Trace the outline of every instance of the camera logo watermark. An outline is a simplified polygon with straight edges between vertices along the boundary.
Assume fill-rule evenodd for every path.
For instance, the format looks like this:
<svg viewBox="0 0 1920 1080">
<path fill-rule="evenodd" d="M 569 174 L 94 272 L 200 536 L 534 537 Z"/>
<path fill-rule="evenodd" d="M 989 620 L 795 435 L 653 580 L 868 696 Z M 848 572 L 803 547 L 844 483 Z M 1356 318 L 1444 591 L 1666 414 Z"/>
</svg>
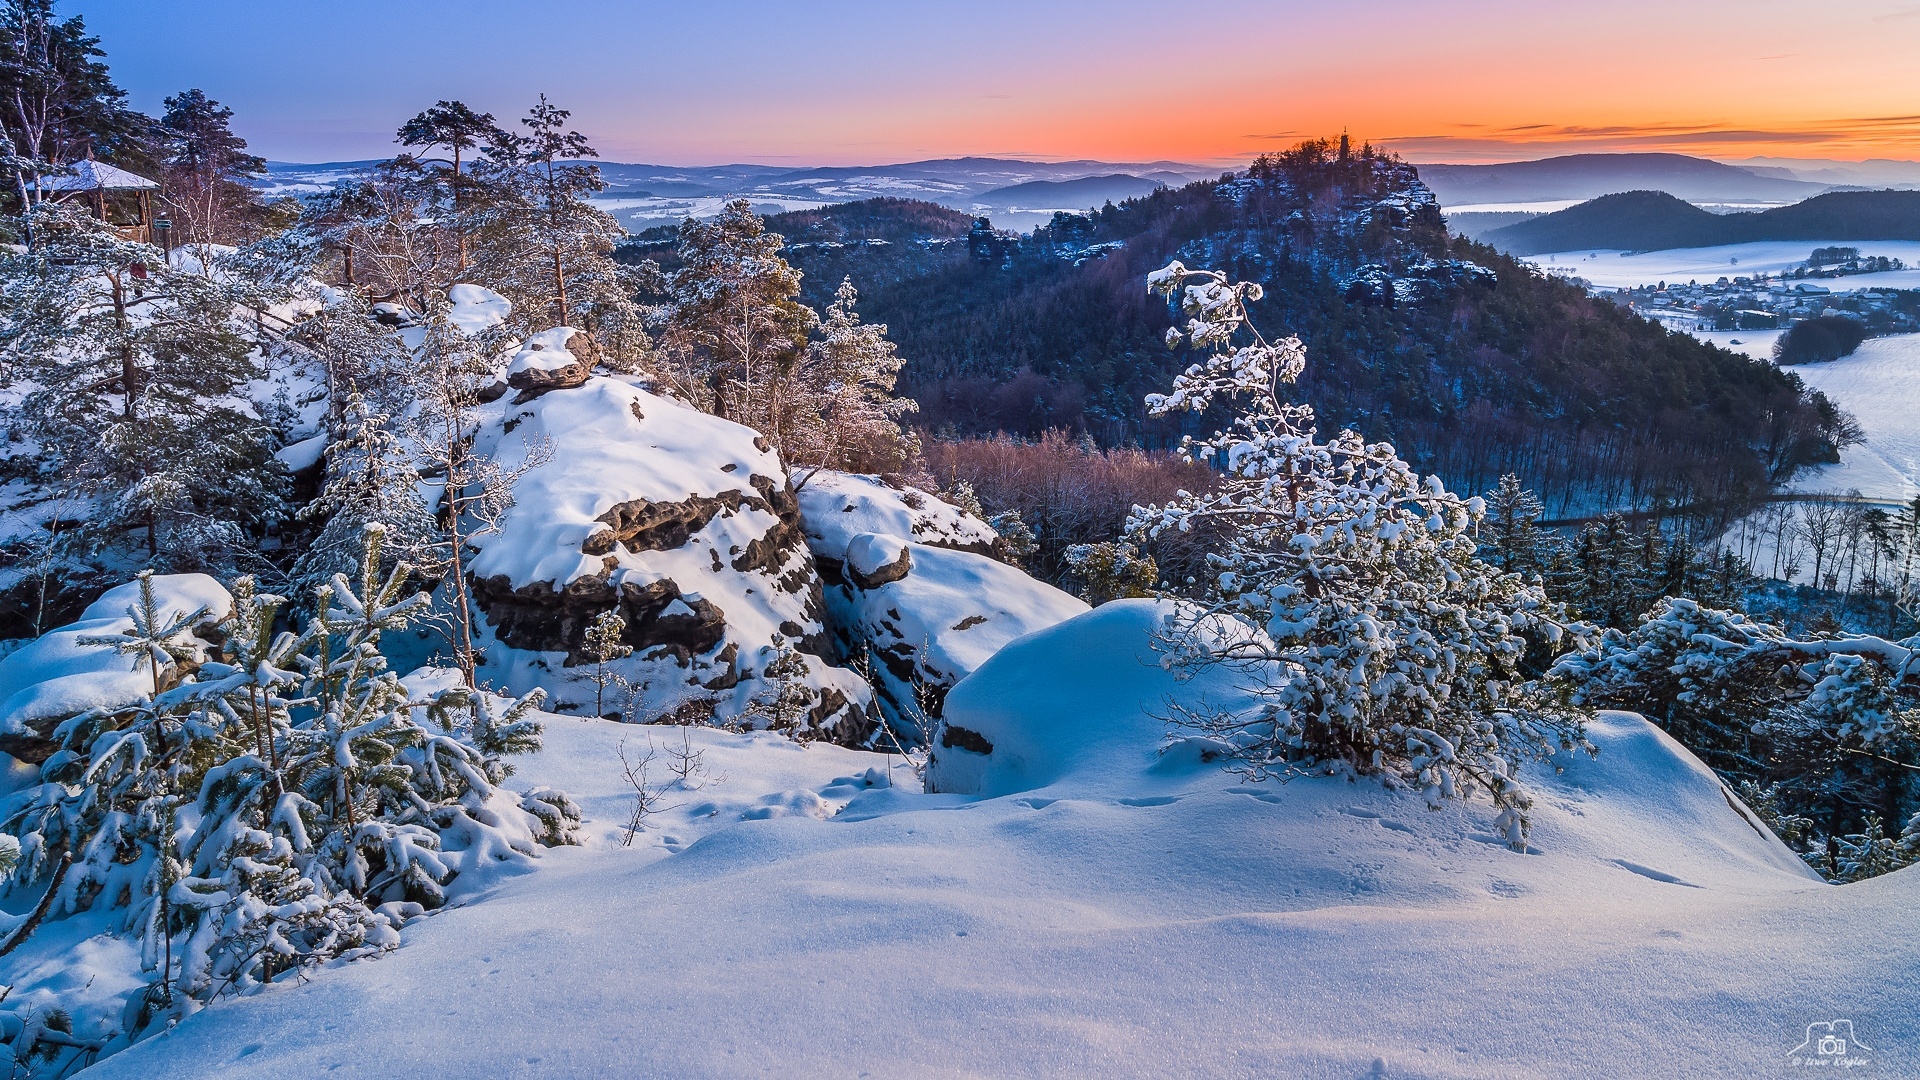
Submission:
<svg viewBox="0 0 1920 1080">
<path fill-rule="evenodd" d="M 1865 1066 L 1871 1063 L 1869 1055 L 1872 1049 L 1857 1038 L 1852 1020 L 1836 1019 L 1831 1021 L 1811 1023 L 1807 1026 L 1805 1041 L 1790 1053 L 1791 1066 L 1800 1067 L 1849 1069 Z"/>
</svg>

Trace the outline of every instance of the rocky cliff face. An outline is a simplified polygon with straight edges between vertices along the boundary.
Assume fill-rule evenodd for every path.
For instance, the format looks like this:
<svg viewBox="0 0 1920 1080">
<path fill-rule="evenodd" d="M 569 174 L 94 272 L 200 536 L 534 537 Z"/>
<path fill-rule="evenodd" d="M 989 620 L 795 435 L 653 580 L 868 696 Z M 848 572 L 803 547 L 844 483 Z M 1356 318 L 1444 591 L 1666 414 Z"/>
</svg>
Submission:
<svg viewBox="0 0 1920 1080">
<path fill-rule="evenodd" d="M 860 676 L 832 665 L 819 578 L 801 533 L 799 503 L 780 460 L 757 434 L 609 376 L 574 377 L 582 334 L 553 330 L 541 350 L 523 349 L 508 371 L 521 393 L 497 404 L 475 447 L 512 470 L 536 447 L 551 447 L 552 459 L 528 471 L 515 483 L 515 501 L 497 532 L 476 539 L 470 579 L 491 640 L 486 671 L 517 690 L 544 684 L 561 707 L 592 710 L 597 690 L 583 678 L 595 665 L 584 638 L 595 617 L 613 610 L 626 622 L 622 642 L 634 652 L 608 665 L 621 682 L 598 693 L 603 711 L 648 718 L 679 717 L 752 727 L 789 727 L 802 736 L 858 744 L 871 733 L 870 693 Z"/>
</svg>

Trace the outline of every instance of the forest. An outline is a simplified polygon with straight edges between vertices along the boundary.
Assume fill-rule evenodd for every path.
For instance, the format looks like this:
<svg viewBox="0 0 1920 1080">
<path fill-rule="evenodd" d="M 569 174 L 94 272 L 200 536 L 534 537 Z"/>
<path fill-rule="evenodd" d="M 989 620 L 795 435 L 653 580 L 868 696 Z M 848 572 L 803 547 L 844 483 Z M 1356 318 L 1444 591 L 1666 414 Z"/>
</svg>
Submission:
<svg viewBox="0 0 1920 1080">
<path fill-rule="evenodd" d="M 906 358 L 900 386 L 920 403 L 920 424 L 948 436 L 1086 434 L 1103 446 L 1169 447 L 1207 420 L 1155 421 L 1138 402 L 1181 367 L 1164 343 L 1171 313 L 1136 286 L 1141 275 L 1172 257 L 1202 260 L 1269 287 L 1263 329 L 1300 335 L 1319 360 L 1299 388 L 1329 424 L 1393 442 L 1409 459 L 1467 490 L 1487 491 L 1508 471 L 1521 476 L 1558 518 L 1609 508 L 1676 512 L 1706 522 L 1725 522 L 1804 467 L 1833 460 L 1852 429 L 1840 409 L 1778 368 L 1678 335 L 1479 244 L 1451 235 L 1413 169 L 1371 150 L 1320 142 L 1256 162 L 1246 173 L 1057 218 L 1027 237 L 1002 237 L 986 258 L 958 214 L 904 203 L 861 203 L 769 219 L 769 228 L 840 245 L 804 244 L 790 255 L 813 291 L 851 277 L 871 318 L 886 325 Z M 848 243 L 870 235 L 887 245 Z"/>
</svg>

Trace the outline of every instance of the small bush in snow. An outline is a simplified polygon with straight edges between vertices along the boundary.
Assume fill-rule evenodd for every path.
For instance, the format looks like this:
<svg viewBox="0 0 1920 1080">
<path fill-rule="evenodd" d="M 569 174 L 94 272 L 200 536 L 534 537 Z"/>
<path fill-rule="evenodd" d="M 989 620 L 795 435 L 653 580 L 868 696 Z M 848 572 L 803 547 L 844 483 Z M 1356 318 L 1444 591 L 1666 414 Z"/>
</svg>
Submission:
<svg viewBox="0 0 1920 1080">
<path fill-rule="evenodd" d="M 1920 856 L 1920 670 L 1912 639 L 1900 643 L 1866 635 L 1795 639 L 1771 624 L 1682 598 L 1662 599 L 1632 632 L 1609 631 L 1591 646 L 1562 658 L 1552 673 L 1587 704 L 1641 710 L 1750 795 L 1758 812 L 1817 870 L 1836 882 L 1887 871 Z M 1908 821 L 1899 840 L 1884 835 L 1885 821 Z"/>
<path fill-rule="evenodd" d="M 1248 402 L 1229 430 L 1183 444 L 1184 457 L 1214 463 L 1226 476 L 1210 493 L 1183 493 L 1164 506 L 1136 508 L 1129 530 L 1151 537 L 1170 531 L 1217 527 L 1225 537 L 1207 559 L 1214 575 L 1208 603 L 1169 620 L 1162 662 L 1175 670 L 1231 664 L 1266 704 L 1250 714 L 1183 715 L 1178 719 L 1228 741 L 1241 768 L 1254 777 L 1306 768 L 1331 768 L 1401 778 L 1437 798 L 1483 789 L 1500 809 L 1500 828 L 1515 846 L 1524 845 L 1531 799 L 1514 774 L 1521 757 L 1584 746 L 1583 712 L 1521 670 L 1530 639 L 1560 642 L 1577 627 L 1539 588 L 1477 560 L 1472 529 L 1483 513 L 1483 503 L 1454 496 L 1434 477 L 1422 479 L 1389 447 L 1346 431 L 1320 443 L 1309 407 L 1284 402 L 1278 392 L 1304 369 L 1305 352 L 1297 337 L 1271 343 L 1251 328 L 1244 305 L 1261 297 L 1261 287 L 1173 263 L 1149 276 L 1150 289 L 1179 299 L 1189 322 L 1168 336 L 1204 355 L 1176 379 L 1172 392 L 1147 399 L 1154 415 L 1197 412 L 1236 397 Z"/>
<path fill-rule="evenodd" d="M 446 885 L 458 874 L 536 854 L 539 843 L 568 843 L 580 810 L 558 792 L 515 798 L 498 787 L 510 772 L 505 757 L 538 748 L 537 693 L 505 705 L 461 687 L 422 693 L 403 685 L 378 651 L 379 639 L 419 616 L 427 597 L 405 593 L 406 563 L 383 574 L 377 527 L 370 529 L 357 583 L 336 574 L 302 633 L 275 630 L 282 599 L 256 591 L 250 578 L 235 582 L 232 613 L 221 623 L 222 650 L 189 672 L 185 634 L 204 612 L 173 620 L 157 618 L 151 579 L 143 577 L 130 632 L 88 643 L 119 649 L 153 676 L 155 692 L 129 710 L 90 709 L 61 723 L 39 779 L 0 802 L 0 824 L 19 841 L 19 883 L 44 884 L 56 917 L 90 909 L 108 912 L 110 926 L 136 937 L 146 969 L 157 974 L 130 1027 L 321 961 L 392 948 L 406 916 L 444 902 Z"/>
<path fill-rule="evenodd" d="M 1116 599 L 1149 597 L 1153 595 L 1158 573 L 1157 565 L 1151 557 L 1141 555 L 1133 544 L 1122 541 L 1073 545 L 1066 550 L 1065 557 L 1070 575 L 1081 584 L 1078 595 L 1090 605 L 1095 607 Z"/>
</svg>

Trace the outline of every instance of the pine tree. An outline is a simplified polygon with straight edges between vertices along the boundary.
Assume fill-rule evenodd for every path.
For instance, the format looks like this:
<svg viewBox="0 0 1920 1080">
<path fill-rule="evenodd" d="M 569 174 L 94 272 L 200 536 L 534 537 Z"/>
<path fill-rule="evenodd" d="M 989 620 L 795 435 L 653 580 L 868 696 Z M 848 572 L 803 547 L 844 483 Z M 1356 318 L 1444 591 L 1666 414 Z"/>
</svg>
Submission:
<svg viewBox="0 0 1920 1080">
<path fill-rule="evenodd" d="M 599 156 L 583 135 L 566 127 L 571 113 L 550 104 L 544 96 L 520 123 L 525 132 L 494 131 L 484 161 L 473 168 L 472 202 L 459 227 L 472 237 L 474 277 L 513 301 L 513 326 L 523 333 L 565 325 L 590 331 L 617 364 L 631 368 L 641 363 L 651 345 L 641 327 L 641 313 L 632 299 L 636 283 L 633 273 L 610 257 L 614 246 L 627 236 L 616 220 L 588 202 L 588 196 L 605 188 L 598 167 L 582 160 Z"/>
<path fill-rule="evenodd" d="M 1133 544 L 1121 541 L 1068 546 L 1064 554 L 1070 575 L 1080 583 L 1079 597 L 1094 607 L 1119 599 L 1152 597 L 1159 573 L 1155 560 L 1139 553 Z"/>
<path fill-rule="evenodd" d="M 1499 826 L 1511 844 L 1524 846 L 1531 798 L 1515 775 L 1520 758 L 1584 745 L 1582 713 L 1562 691 L 1524 679 L 1520 668 L 1531 641 L 1579 640 L 1581 630 L 1539 588 L 1476 560 L 1472 528 L 1484 515 L 1484 503 L 1449 494 L 1437 478 L 1420 478 L 1385 444 L 1368 444 L 1351 431 L 1319 443 L 1311 409 L 1282 401 L 1278 392 L 1304 369 L 1305 353 L 1297 337 L 1271 343 L 1250 326 L 1245 305 L 1262 297 L 1262 287 L 1172 263 L 1148 277 L 1150 289 L 1178 299 L 1188 322 L 1167 337 L 1191 346 L 1202 358 L 1176 378 L 1172 392 L 1147 399 L 1154 415 L 1200 412 L 1235 397 L 1247 400 L 1229 431 L 1182 443 L 1184 457 L 1212 462 L 1225 473 L 1214 490 L 1135 511 L 1128 528 L 1148 536 L 1214 526 L 1225 535 L 1208 559 L 1216 574 L 1208 604 L 1174 616 L 1162 644 L 1165 664 L 1177 670 L 1223 666 L 1266 703 L 1251 714 L 1184 713 L 1180 721 L 1224 739 L 1240 769 L 1255 778 L 1304 768 L 1402 776 L 1434 800 L 1484 790 L 1500 810 Z"/>
<path fill-rule="evenodd" d="M 1551 559 L 1548 537 L 1536 526 L 1544 514 L 1544 508 L 1533 492 L 1524 488 L 1518 476 L 1507 474 L 1502 477 L 1496 490 L 1487 497 L 1487 514 L 1480 527 L 1481 557 L 1490 564 L 1526 578 L 1544 574 Z"/>
<path fill-rule="evenodd" d="M 283 602 L 244 578 L 233 583 L 233 608 L 219 628 L 220 652 L 140 704 L 120 711 L 91 710 L 64 721 L 53 735 L 61 747 L 41 767 L 41 779 L 0 801 L 0 826 L 21 839 L 20 879 L 48 885 L 59 915 L 99 908 L 113 928 L 135 936 L 146 968 L 158 973 L 135 1025 L 182 1014 L 220 993 L 244 990 L 291 968 L 395 947 L 402 920 L 445 901 L 448 881 L 496 861 L 533 856 L 541 843 L 567 843 L 580 812 L 563 794 L 538 790 L 516 800 L 497 788 L 510 772 L 503 758 L 538 747 L 537 693 L 505 705 L 461 688 L 416 696 L 389 670 L 379 647 L 381 634 L 402 629 L 426 610 L 427 597 L 406 590 L 409 566 L 383 570 L 378 527 L 370 529 L 356 580 L 340 575 L 316 593 L 315 610 L 300 634 L 275 629 Z M 103 643 L 146 660 L 181 643 L 174 629 L 186 618 L 147 619 L 122 639 Z"/>
<path fill-rule="evenodd" d="M 633 647 L 623 644 L 622 639 L 627 624 L 617 610 L 609 610 L 597 615 L 585 633 L 581 654 L 590 666 L 572 673 L 571 677 L 594 686 L 594 717 L 605 717 L 605 694 L 608 687 L 621 685 L 624 681 L 612 664 L 634 653 Z"/>
<path fill-rule="evenodd" d="M 9 301 L 0 307 L 0 357 L 8 383 L 23 388 L 16 423 L 46 448 L 39 461 L 44 476 L 70 475 L 101 501 L 88 527 L 106 542 L 133 528 L 143 533 L 149 563 L 183 567 L 226 565 L 250 548 L 249 535 L 280 515 L 285 472 L 271 456 L 267 428 L 238 403 L 237 391 L 263 374 L 260 359 L 235 321 L 236 310 L 266 306 L 273 298 L 236 274 L 189 272 L 165 265 L 156 248 L 120 239 L 110 228 L 65 205 L 45 205 L 35 210 L 37 245 L 0 258 L 0 283 Z"/>
<path fill-rule="evenodd" d="M 682 265 L 667 281 L 668 315 L 661 341 L 671 360 L 665 375 L 678 394 L 707 412 L 757 429 L 778 447 L 787 433 L 802 388 L 798 375 L 809 354 L 809 335 L 819 319 L 799 298 L 801 275 L 779 255 L 785 239 L 768 231 L 745 200 L 735 200 L 711 221 L 687 220 L 680 226 L 676 253 Z"/>
<path fill-rule="evenodd" d="M 438 570 L 436 548 L 441 543 L 440 530 L 419 492 L 423 483 L 409 449 L 402 443 L 388 417 L 374 412 L 357 393 L 348 392 L 342 421 L 334 427 L 326 454 L 326 483 L 319 495 L 301 511 L 301 517 L 322 522 L 319 533 L 294 564 L 292 579 L 302 586 L 315 587 L 358 565 L 367 527 L 378 524 L 383 530 L 384 549 L 392 559 L 405 561 L 430 573 Z"/>
<path fill-rule="evenodd" d="M 484 145 L 498 145 L 507 137 L 496 124 L 492 114 L 476 112 L 463 102 L 442 100 L 434 106 L 414 116 L 397 130 L 395 141 L 405 146 L 432 149 L 445 146 L 450 156 L 447 183 L 450 206 L 456 218 L 463 210 L 463 194 L 469 180 L 461 170 L 463 153 Z M 467 263 L 466 241 L 463 233 L 457 240 L 457 271 L 464 273 Z"/>
<path fill-rule="evenodd" d="M 1598 643 L 1562 659 L 1552 673 L 1584 704 L 1638 710 L 1665 728 L 1724 776 L 1765 792 L 1780 821 L 1791 821 L 1810 862 L 1828 876 L 1837 876 L 1847 838 L 1863 830 L 1870 815 L 1896 821 L 1920 808 L 1920 703 L 1920 675 L 1910 643 L 1863 636 L 1794 639 L 1776 626 L 1683 598 L 1662 599 L 1632 632 L 1609 631 Z"/>
<path fill-rule="evenodd" d="M 774 439 L 788 465 L 814 465 L 861 473 L 899 473 L 919 457 L 918 439 L 902 428 L 901 418 L 919 408 L 914 401 L 892 395 L 902 362 L 883 325 L 861 323 L 857 310 L 857 293 L 850 278 L 842 281 L 796 380 L 798 387 L 780 400 L 787 408 L 771 408 L 764 432 Z"/>
<path fill-rule="evenodd" d="M 166 148 L 166 181 L 163 197 L 170 210 L 184 222 L 183 238 L 194 244 L 231 243 L 254 233 L 259 217 L 256 195 L 246 182 L 265 173 L 264 159 L 246 152 L 247 142 L 230 129 L 233 111 L 194 88 L 164 99 L 165 109 L 157 130 Z"/>
</svg>

